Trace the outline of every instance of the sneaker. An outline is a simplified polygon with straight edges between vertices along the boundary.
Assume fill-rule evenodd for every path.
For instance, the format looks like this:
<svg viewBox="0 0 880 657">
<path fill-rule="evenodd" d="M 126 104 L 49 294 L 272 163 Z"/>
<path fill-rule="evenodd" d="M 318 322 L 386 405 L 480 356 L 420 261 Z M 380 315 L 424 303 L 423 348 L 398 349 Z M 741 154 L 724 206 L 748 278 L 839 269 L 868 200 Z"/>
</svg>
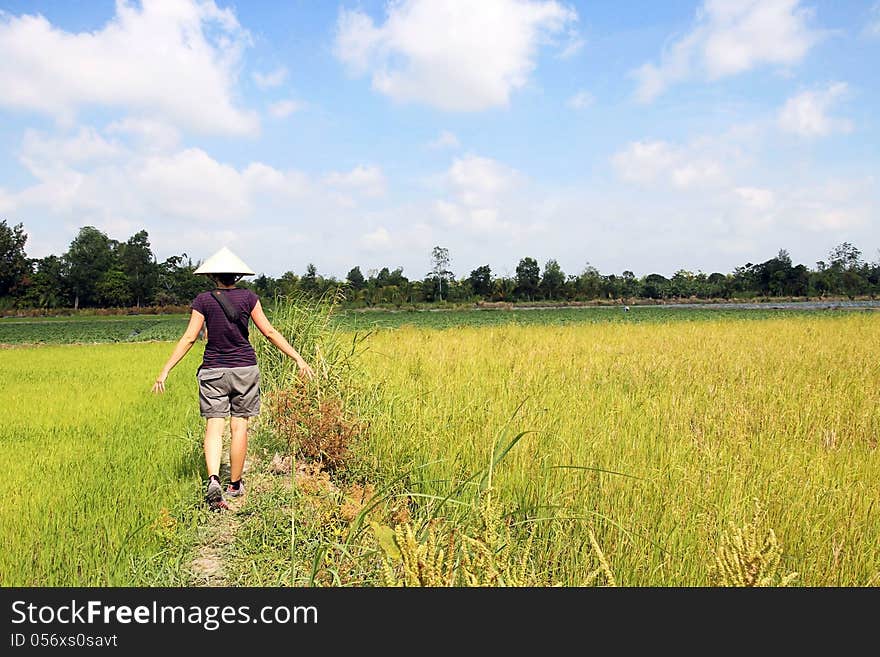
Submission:
<svg viewBox="0 0 880 657">
<path fill-rule="evenodd" d="M 210 479 L 208 484 L 205 498 L 206 502 L 212 511 L 218 511 L 224 509 L 228 509 L 228 506 L 223 498 L 222 488 L 218 480 L 214 479 Z"/>
<path fill-rule="evenodd" d="M 226 494 L 231 497 L 239 497 L 244 495 L 245 489 L 245 485 L 243 480 L 241 480 L 238 488 L 233 488 L 231 484 L 227 485 Z"/>
</svg>

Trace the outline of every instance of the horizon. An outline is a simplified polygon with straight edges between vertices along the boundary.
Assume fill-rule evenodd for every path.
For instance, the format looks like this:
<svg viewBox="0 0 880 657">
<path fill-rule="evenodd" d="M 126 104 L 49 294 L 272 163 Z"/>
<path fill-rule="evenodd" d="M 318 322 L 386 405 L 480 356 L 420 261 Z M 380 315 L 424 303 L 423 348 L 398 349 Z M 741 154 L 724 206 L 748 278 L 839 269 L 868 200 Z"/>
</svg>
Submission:
<svg viewBox="0 0 880 657">
<path fill-rule="evenodd" d="M 0 149 L 0 219 L 25 226 L 28 257 L 63 254 L 81 226 L 92 225 L 120 242 L 144 228 L 158 260 L 184 253 L 197 263 L 227 244 L 256 271 L 274 278 L 315 265 L 319 274 L 341 280 L 356 265 L 364 272 L 401 268 L 413 280 L 430 271 L 433 246 L 447 247 L 456 279 L 488 264 L 494 276 L 512 276 L 521 257 L 557 261 L 566 274 L 579 274 L 589 265 L 606 274 L 732 273 L 736 267 L 771 260 L 782 249 L 811 270 L 842 242 L 853 244 L 871 263 L 880 257 L 880 142 L 877 119 L 880 89 L 870 61 L 880 61 L 880 1 L 778 0 L 606 4 L 547 0 L 492 0 L 468 5 L 421 0 L 286 4 L 154 0 L 87 3 L 0 0 Z"/>
</svg>

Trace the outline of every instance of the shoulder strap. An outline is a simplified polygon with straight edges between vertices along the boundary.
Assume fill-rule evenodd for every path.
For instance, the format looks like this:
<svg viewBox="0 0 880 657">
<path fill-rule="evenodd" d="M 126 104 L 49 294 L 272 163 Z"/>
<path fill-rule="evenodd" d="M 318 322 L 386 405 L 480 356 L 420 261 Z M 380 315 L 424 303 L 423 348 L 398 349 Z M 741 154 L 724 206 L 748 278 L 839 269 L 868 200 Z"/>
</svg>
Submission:
<svg viewBox="0 0 880 657">
<path fill-rule="evenodd" d="M 222 290 L 218 289 L 211 290 L 211 295 L 217 300 L 224 312 L 228 320 L 233 323 L 239 324 L 240 314 L 232 305 L 230 301 Z"/>
</svg>

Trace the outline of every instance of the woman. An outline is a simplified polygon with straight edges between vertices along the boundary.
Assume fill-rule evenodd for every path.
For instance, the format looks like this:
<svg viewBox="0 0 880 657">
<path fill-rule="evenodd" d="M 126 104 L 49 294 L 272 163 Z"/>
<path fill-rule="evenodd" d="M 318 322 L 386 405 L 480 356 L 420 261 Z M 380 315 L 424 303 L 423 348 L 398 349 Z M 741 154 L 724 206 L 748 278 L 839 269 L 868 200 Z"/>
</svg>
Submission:
<svg viewBox="0 0 880 657">
<path fill-rule="evenodd" d="M 227 248 L 223 247 L 193 272 L 210 276 L 216 285 L 213 291 L 200 293 L 191 304 L 192 312 L 188 326 L 152 387 L 154 393 L 164 392 L 167 375 L 187 353 L 205 326 L 207 341 L 202 362 L 197 372 L 201 415 L 206 418 L 204 452 L 208 477 L 206 501 L 213 511 L 227 508 L 219 478 L 223 430 L 226 417 L 230 417 L 231 442 L 230 449 L 230 482 L 225 490 L 229 496 L 237 497 L 244 494 L 242 475 L 246 455 L 248 418 L 260 414 L 259 371 L 254 350 L 249 341 L 248 322 L 250 318 L 267 339 L 284 353 L 296 361 L 301 375 L 311 378 L 313 371 L 301 356 L 271 324 L 265 316 L 259 299 L 253 291 L 234 287 L 243 275 L 254 275 L 253 271 Z"/>
</svg>

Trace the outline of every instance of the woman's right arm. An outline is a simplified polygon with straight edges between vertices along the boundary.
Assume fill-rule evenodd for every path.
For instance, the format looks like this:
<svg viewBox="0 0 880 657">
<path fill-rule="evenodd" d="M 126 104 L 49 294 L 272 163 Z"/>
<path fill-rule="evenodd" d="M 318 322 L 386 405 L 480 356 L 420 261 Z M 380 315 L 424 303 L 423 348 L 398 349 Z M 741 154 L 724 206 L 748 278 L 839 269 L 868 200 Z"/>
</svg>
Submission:
<svg viewBox="0 0 880 657">
<path fill-rule="evenodd" d="M 152 391 L 160 393 L 165 391 L 165 382 L 170 372 L 174 367 L 186 354 L 196 341 L 199 333 L 205 324 L 205 317 L 199 312 L 193 309 L 191 315 L 187 328 L 175 347 L 172 353 L 152 387 Z"/>
<path fill-rule="evenodd" d="M 284 353 L 295 360 L 299 368 L 299 372 L 309 378 L 313 377 L 314 373 L 312 369 L 301 356 L 289 343 L 282 334 L 273 327 L 266 316 L 262 308 L 258 299 L 251 313 L 251 317 L 257 327 L 267 339 Z"/>
</svg>

